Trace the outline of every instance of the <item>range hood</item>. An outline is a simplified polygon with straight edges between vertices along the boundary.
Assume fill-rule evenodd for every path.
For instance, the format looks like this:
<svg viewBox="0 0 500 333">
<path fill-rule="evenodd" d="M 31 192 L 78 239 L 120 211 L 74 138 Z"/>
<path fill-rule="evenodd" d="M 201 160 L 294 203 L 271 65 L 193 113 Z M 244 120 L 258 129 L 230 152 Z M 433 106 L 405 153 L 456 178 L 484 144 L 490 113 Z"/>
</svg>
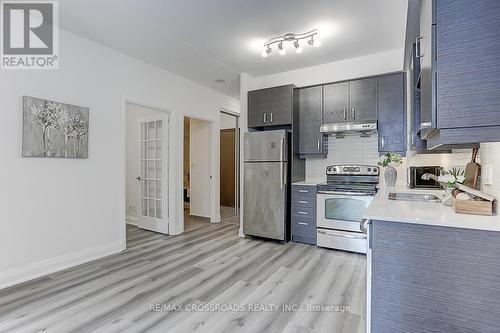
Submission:
<svg viewBox="0 0 500 333">
<path fill-rule="evenodd" d="M 320 132 L 328 134 L 334 134 L 338 136 L 341 136 L 349 134 L 354 134 L 358 133 L 362 136 L 368 136 L 377 131 L 377 121 L 373 122 L 361 123 L 337 123 L 325 124 L 320 127 Z"/>
</svg>

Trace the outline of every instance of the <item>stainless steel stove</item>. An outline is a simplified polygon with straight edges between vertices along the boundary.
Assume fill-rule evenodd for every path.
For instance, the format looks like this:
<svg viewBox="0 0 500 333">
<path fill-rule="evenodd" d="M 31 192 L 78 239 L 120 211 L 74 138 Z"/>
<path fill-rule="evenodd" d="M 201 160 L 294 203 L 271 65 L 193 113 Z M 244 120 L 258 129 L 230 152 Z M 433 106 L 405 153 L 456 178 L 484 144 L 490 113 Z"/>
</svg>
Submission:
<svg viewBox="0 0 500 333">
<path fill-rule="evenodd" d="M 333 165 L 326 168 L 327 182 L 318 185 L 317 204 L 317 246 L 362 253 L 366 253 L 366 235 L 361 231 L 360 226 L 363 214 L 376 193 L 379 180 L 379 167 L 370 165 Z"/>
</svg>

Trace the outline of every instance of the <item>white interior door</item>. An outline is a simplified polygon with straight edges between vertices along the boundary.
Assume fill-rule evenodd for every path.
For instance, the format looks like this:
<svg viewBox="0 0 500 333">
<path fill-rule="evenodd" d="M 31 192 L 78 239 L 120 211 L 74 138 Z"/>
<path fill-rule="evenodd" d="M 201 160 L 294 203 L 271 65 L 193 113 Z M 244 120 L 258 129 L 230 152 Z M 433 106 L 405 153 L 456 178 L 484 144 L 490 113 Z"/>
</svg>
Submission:
<svg viewBox="0 0 500 333">
<path fill-rule="evenodd" d="M 168 115 L 166 114 L 139 121 L 139 166 L 140 174 L 137 178 L 139 186 L 138 211 L 138 227 L 166 234 L 168 234 L 168 190 L 168 136 L 169 128 Z"/>
<path fill-rule="evenodd" d="M 190 197 L 190 215 L 205 217 L 210 218 L 211 197 L 210 193 L 211 189 L 211 122 L 190 118 L 190 189 L 189 193 Z"/>
</svg>

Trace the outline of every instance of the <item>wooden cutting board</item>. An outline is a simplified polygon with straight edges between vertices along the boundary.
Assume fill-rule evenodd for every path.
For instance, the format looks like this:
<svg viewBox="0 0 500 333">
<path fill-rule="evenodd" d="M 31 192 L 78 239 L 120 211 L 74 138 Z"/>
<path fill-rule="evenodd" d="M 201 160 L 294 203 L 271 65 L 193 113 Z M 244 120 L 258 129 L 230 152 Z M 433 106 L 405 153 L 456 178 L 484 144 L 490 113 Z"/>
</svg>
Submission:
<svg viewBox="0 0 500 333">
<path fill-rule="evenodd" d="M 479 176 L 480 169 L 480 165 L 479 164 L 475 162 L 477 156 L 478 150 L 478 148 L 474 148 L 472 153 L 472 157 L 471 162 L 468 163 L 466 167 L 465 174 L 465 180 L 463 184 L 471 188 L 476 189 L 477 185 L 477 181 Z"/>
</svg>

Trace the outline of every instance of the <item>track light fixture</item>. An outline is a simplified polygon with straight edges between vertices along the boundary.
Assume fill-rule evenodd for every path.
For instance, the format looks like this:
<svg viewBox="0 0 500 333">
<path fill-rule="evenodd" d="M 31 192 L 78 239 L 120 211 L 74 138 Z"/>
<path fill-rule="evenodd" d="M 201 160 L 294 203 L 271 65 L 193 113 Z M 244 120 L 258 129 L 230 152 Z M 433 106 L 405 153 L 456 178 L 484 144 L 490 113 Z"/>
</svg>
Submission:
<svg viewBox="0 0 500 333">
<path fill-rule="evenodd" d="M 281 55 L 285 55 L 286 51 L 284 42 L 293 43 L 296 53 L 302 53 L 303 49 L 302 45 L 300 44 L 300 40 L 305 39 L 309 39 L 307 43 L 312 46 L 319 47 L 321 44 L 320 40 L 317 37 L 318 33 L 317 28 L 313 30 L 305 33 L 297 34 L 292 33 L 288 33 L 282 36 L 275 37 L 264 43 L 264 49 L 262 53 L 262 57 L 268 57 L 269 53 L 270 55 L 272 51 L 271 45 L 277 44 L 278 52 Z"/>
<path fill-rule="evenodd" d="M 267 48 L 263 50 L 262 55 L 262 57 L 266 58 L 272 51 L 272 49 L 268 46 Z"/>
<path fill-rule="evenodd" d="M 314 47 L 319 47 L 321 46 L 321 42 L 320 40 L 316 38 L 316 40 L 312 35 L 311 38 L 308 42 L 308 44 Z"/>
<path fill-rule="evenodd" d="M 299 54 L 302 53 L 303 49 L 304 48 L 300 45 L 298 40 L 295 40 L 294 44 L 296 52 L 297 53 Z"/>
<path fill-rule="evenodd" d="M 278 45 L 279 54 L 281 55 L 285 55 L 286 53 L 286 49 L 283 47 L 283 43 L 281 41 Z"/>
</svg>

